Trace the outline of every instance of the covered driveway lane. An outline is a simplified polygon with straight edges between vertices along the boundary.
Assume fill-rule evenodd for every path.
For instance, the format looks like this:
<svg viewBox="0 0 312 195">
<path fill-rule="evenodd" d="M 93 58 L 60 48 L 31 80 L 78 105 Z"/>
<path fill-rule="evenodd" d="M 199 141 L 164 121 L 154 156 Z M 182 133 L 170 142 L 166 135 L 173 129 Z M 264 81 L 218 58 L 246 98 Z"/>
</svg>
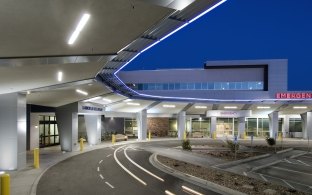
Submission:
<svg viewBox="0 0 312 195">
<path fill-rule="evenodd" d="M 149 160 L 151 153 L 138 148 L 127 146 L 100 149 L 73 157 L 62 162 L 49 169 L 42 177 L 38 185 L 37 192 L 38 195 L 49 194 L 132 194 L 190 194 L 182 190 L 182 185 L 196 191 L 200 194 L 218 194 L 209 190 L 201 188 L 190 183 L 174 177 L 159 170 L 150 165 Z M 119 165 L 116 161 L 120 163 Z M 128 171 L 127 173 L 124 169 Z"/>
</svg>

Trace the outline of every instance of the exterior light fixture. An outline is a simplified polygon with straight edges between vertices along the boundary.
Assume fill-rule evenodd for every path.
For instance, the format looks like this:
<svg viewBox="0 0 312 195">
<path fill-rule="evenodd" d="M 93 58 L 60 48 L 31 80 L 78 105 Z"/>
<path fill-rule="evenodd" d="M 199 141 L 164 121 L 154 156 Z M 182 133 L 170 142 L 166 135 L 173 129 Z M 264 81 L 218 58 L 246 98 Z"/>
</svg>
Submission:
<svg viewBox="0 0 312 195">
<path fill-rule="evenodd" d="M 237 109 L 237 106 L 224 106 L 224 109 Z"/>
<path fill-rule="evenodd" d="M 272 107 L 268 106 L 257 106 L 257 109 L 270 109 Z"/>
<path fill-rule="evenodd" d="M 207 109 L 207 106 L 195 106 L 196 109 Z"/>
<path fill-rule="evenodd" d="M 111 102 L 113 101 L 111 100 L 106 98 L 102 98 L 102 100 L 110 103 Z"/>
<path fill-rule="evenodd" d="M 134 100 L 131 99 L 128 99 L 124 100 L 124 102 L 130 102 Z"/>
<path fill-rule="evenodd" d="M 307 106 L 294 106 L 293 109 L 307 109 Z"/>
<path fill-rule="evenodd" d="M 27 91 L 28 96 L 31 92 L 29 91 Z"/>
<path fill-rule="evenodd" d="M 91 98 L 83 101 L 85 102 L 92 101 L 100 99 L 100 97 L 95 97 Z"/>
<path fill-rule="evenodd" d="M 127 101 L 127 105 L 139 106 L 140 104 L 141 103 L 128 102 Z"/>
<path fill-rule="evenodd" d="M 162 106 L 165 108 L 175 108 L 177 106 L 173 105 L 169 105 L 165 104 Z"/>
<path fill-rule="evenodd" d="M 69 41 L 68 39 L 68 44 L 71 45 L 73 44 L 78 37 L 80 33 L 86 24 L 90 17 L 90 14 L 83 14 L 83 15 L 78 24 L 75 30 L 70 37 Z"/>
<path fill-rule="evenodd" d="M 63 72 L 59 71 L 57 75 L 57 79 L 59 82 L 62 81 L 63 77 Z"/>
<path fill-rule="evenodd" d="M 76 92 L 86 96 L 88 95 L 88 93 L 79 89 L 76 89 Z"/>
</svg>

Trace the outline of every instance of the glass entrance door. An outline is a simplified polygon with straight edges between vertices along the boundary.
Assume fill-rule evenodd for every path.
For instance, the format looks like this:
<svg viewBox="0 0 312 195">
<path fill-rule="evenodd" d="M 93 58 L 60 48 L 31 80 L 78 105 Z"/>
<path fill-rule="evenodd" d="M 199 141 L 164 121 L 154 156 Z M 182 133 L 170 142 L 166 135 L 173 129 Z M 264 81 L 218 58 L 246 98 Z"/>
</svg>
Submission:
<svg viewBox="0 0 312 195">
<path fill-rule="evenodd" d="M 217 122 L 216 133 L 218 137 L 222 136 L 233 135 L 234 131 L 234 123 L 233 118 L 217 118 Z"/>
</svg>

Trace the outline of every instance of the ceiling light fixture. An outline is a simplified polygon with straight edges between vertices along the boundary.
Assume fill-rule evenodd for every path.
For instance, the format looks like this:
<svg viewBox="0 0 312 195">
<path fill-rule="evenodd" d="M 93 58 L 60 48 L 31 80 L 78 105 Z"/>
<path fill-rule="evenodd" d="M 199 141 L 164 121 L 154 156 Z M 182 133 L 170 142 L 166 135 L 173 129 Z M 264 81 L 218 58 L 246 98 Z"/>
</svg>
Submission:
<svg viewBox="0 0 312 195">
<path fill-rule="evenodd" d="M 68 39 L 68 44 L 71 45 L 73 44 L 78 37 L 82 29 L 83 29 L 90 17 L 90 14 L 83 14 L 83 15 L 78 24 L 75 30 L 72 34 L 69 40 Z"/>
<path fill-rule="evenodd" d="M 29 91 L 27 91 L 28 96 L 31 92 Z"/>
<path fill-rule="evenodd" d="M 112 100 L 104 98 L 102 98 L 102 100 L 110 103 L 112 102 Z"/>
<path fill-rule="evenodd" d="M 85 102 L 92 101 L 100 99 L 100 97 L 95 97 L 91 98 L 83 101 Z"/>
<path fill-rule="evenodd" d="M 224 109 L 237 109 L 237 106 L 224 106 Z"/>
<path fill-rule="evenodd" d="M 62 81 L 63 77 L 63 72 L 59 71 L 57 75 L 57 78 L 59 82 Z"/>
<path fill-rule="evenodd" d="M 128 99 L 124 100 L 124 102 L 130 102 L 134 100 L 131 99 Z"/>
<path fill-rule="evenodd" d="M 139 106 L 140 104 L 141 103 L 128 102 L 127 105 Z"/>
<path fill-rule="evenodd" d="M 173 105 L 164 104 L 163 107 L 166 108 L 175 108 L 177 106 Z"/>
<path fill-rule="evenodd" d="M 207 109 L 207 106 L 195 106 L 196 109 Z"/>
<path fill-rule="evenodd" d="M 257 106 L 257 109 L 270 109 L 272 107 L 268 106 Z"/>
<path fill-rule="evenodd" d="M 88 93 L 79 89 L 76 89 L 76 92 L 87 96 L 88 94 Z"/>
<path fill-rule="evenodd" d="M 307 106 L 294 106 L 293 109 L 307 109 Z"/>
</svg>

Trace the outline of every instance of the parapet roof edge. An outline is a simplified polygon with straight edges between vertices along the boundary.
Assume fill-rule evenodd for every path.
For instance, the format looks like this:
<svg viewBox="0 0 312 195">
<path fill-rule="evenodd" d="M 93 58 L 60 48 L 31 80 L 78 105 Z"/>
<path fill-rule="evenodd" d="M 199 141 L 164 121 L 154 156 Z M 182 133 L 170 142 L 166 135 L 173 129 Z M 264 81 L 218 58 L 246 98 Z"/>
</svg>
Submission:
<svg viewBox="0 0 312 195">
<path fill-rule="evenodd" d="M 288 63 L 288 59 L 255 59 L 253 60 L 230 60 L 212 61 L 207 61 L 203 64 L 206 66 L 224 66 L 241 65 L 251 65 L 268 64 L 274 62 L 283 62 L 287 64 Z"/>
</svg>

